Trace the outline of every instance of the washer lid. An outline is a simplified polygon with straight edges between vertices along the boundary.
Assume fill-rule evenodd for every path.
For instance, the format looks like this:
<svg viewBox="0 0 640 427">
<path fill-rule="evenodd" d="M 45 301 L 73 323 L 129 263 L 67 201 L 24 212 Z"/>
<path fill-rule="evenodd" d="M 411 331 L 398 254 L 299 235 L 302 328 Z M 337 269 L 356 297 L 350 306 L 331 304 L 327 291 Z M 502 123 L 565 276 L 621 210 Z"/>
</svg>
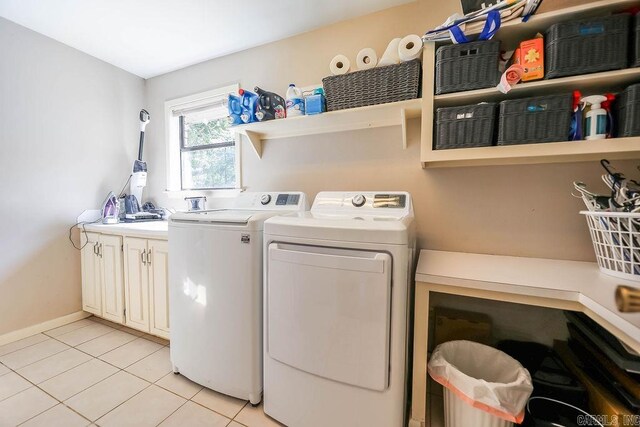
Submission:
<svg viewBox="0 0 640 427">
<path fill-rule="evenodd" d="M 263 211 L 239 210 L 221 209 L 219 210 L 181 212 L 177 212 L 170 217 L 171 221 L 188 222 L 221 223 L 247 224 L 254 215 L 264 213 Z"/>
<path fill-rule="evenodd" d="M 379 215 L 335 214 L 312 212 L 299 212 L 273 217 L 267 220 L 264 225 L 264 233 L 272 236 L 277 241 L 277 236 L 339 241 L 392 244 L 409 244 L 413 226 L 413 215 L 401 217 Z"/>
</svg>

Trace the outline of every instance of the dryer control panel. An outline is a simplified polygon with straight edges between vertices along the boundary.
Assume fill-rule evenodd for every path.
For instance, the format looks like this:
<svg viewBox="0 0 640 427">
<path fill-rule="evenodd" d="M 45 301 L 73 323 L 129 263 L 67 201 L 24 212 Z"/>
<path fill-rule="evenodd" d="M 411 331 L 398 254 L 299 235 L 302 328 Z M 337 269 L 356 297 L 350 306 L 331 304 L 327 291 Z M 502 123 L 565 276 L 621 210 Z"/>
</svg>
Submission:
<svg viewBox="0 0 640 427">
<path fill-rule="evenodd" d="M 409 193 L 405 192 L 379 192 L 321 192 L 317 194 L 310 212 L 325 213 L 357 213 L 360 215 L 375 215 L 400 217 L 408 215 L 412 212 L 411 199 Z"/>
</svg>

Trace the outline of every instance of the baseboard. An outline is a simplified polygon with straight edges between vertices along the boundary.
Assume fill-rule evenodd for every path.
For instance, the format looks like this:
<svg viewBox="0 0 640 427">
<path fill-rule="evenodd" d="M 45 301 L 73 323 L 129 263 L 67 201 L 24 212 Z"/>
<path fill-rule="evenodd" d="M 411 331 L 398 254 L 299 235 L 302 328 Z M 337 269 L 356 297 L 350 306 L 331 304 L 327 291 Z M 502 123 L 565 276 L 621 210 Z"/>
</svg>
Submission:
<svg viewBox="0 0 640 427">
<path fill-rule="evenodd" d="M 92 316 L 91 314 L 84 311 L 79 311 L 74 313 L 57 318 L 38 324 L 34 325 L 18 330 L 10 332 L 0 336 L 0 346 L 49 330 L 70 323 Z"/>
</svg>

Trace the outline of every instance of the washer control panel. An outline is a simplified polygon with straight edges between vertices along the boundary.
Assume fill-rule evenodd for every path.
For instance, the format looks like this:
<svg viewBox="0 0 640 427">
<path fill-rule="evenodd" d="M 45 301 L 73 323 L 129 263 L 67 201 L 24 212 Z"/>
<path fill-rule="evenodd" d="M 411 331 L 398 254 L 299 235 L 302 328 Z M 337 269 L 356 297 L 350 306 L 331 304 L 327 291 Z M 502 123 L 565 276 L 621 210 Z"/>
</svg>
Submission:
<svg viewBox="0 0 640 427">
<path fill-rule="evenodd" d="M 233 200 L 233 204 L 227 208 L 234 209 L 265 210 L 268 211 L 272 210 L 285 211 L 305 211 L 308 207 L 305 194 L 301 192 L 242 192 Z"/>
<path fill-rule="evenodd" d="M 269 204 L 272 198 L 270 194 L 263 194 L 260 198 L 260 202 L 262 205 L 266 205 Z"/>
</svg>

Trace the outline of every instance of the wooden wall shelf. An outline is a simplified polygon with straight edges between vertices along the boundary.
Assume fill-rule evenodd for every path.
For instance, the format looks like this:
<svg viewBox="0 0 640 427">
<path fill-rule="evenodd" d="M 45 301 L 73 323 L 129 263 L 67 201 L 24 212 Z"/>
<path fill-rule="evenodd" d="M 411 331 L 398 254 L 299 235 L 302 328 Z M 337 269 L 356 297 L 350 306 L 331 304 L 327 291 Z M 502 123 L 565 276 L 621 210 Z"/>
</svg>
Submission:
<svg viewBox="0 0 640 427">
<path fill-rule="evenodd" d="M 257 155 L 262 158 L 262 145 L 264 140 L 294 137 L 391 126 L 401 126 L 403 138 L 403 148 L 407 148 L 406 124 L 408 119 L 420 117 L 422 112 L 422 100 L 418 99 L 335 111 L 316 115 L 294 117 L 283 119 L 252 123 L 231 128 L 238 134 L 245 136 L 251 143 Z"/>
</svg>

